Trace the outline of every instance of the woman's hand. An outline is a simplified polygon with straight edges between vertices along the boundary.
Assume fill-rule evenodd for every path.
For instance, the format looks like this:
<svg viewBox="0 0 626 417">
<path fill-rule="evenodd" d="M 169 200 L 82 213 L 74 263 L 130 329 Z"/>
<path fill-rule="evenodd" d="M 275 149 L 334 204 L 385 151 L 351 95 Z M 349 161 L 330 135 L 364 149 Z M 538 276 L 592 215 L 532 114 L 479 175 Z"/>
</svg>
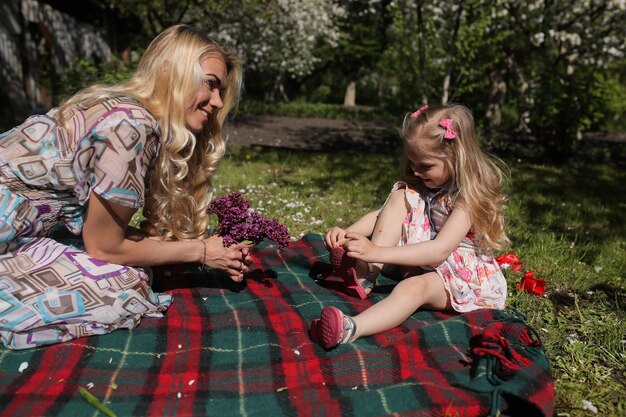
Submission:
<svg viewBox="0 0 626 417">
<path fill-rule="evenodd" d="M 376 252 L 379 247 L 371 242 L 367 237 L 355 232 L 349 232 L 345 234 L 346 241 L 343 246 L 346 250 L 346 254 L 351 257 L 368 262 L 376 262 L 379 261 L 375 258 Z"/>
<path fill-rule="evenodd" d="M 240 243 L 238 244 L 233 245 L 229 248 L 236 250 L 238 250 L 241 252 L 242 260 L 246 266 L 250 265 L 252 262 L 252 258 L 250 254 L 250 251 L 253 245 L 251 244 Z"/>
<path fill-rule="evenodd" d="M 345 243 L 346 230 L 338 227 L 332 227 L 328 232 L 325 237 L 325 245 L 328 250 L 331 250 L 336 247 L 341 246 Z"/>
<path fill-rule="evenodd" d="M 243 279 L 243 274 L 248 271 L 248 266 L 252 260 L 249 253 L 251 246 L 244 244 L 239 244 L 233 245 L 227 248 L 223 247 L 223 241 L 222 237 L 216 236 L 212 236 L 202 241 L 206 246 L 206 255 L 203 254 L 204 265 L 213 268 L 225 271 L 231 278 L 234 282 L 241 282 Z"/>
</svg>

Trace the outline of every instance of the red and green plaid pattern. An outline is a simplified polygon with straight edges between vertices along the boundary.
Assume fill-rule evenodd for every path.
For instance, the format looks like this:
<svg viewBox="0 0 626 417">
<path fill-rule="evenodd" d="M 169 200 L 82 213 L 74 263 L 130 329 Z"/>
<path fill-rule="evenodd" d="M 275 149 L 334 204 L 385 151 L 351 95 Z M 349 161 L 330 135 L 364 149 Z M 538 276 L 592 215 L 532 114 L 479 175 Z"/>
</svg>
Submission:
<svg viewBox="0 0 626 417">
<path fill-rule="evenodd" d="M 342 294 L 337 279 L 317 280 L 329 273 L 328 256 L 320 235 L 308 235 L 281 253 L 264 243 L 253 249 L 254 264 L 245 284 L 237 284 L 220 275 L 199 271 L 193 267 L 156 270 L 155 290 L 171 291 L 175 301 L 163 319 L 146 319 L 133 331 L 119 330 L 105 336 L 85 338 L 69 343 L 22 351 L 0 348 L 0 416 L 92 416 L 99 412 L 84 400 L 77 390 L 83 386 L 119 416 L 338 416 L 382 416 L 393 415 L 440 416 L 491 416 L 508 407 L 521 415 L 553 415 L 554 391 L 548 361 L 538 339 L 521 320 L 503 311 L 483 310 L 461 315 L 418 311 L 400 328 L 327 351 L 311 342 L 307 333 L 308 321 L 317 317 L 323 306 L 334 305 L 351 314 L 361 311 L 390 291 L 394 282 L 382 276 L 374 295 L 363 301 Z M 29 365 L 20 372 L 23 362 Z"/>
</svg>

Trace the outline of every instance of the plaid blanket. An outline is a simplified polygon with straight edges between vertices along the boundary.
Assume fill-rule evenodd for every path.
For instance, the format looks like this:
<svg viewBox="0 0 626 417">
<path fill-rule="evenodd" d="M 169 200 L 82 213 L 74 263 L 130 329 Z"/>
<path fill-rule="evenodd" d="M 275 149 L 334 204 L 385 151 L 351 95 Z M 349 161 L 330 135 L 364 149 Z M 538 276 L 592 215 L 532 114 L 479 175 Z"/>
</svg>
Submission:
<svg viewBox="0 0 626 417">
<path fill-rule="evenodd" d="M 306 331 L 310 320 L 318 316 L 322 306 L 335 305 L 353 314 L 363 310 L 390 291 L 395 282 L 383 276 L 371 298 L 362 301 L 342 293 L 338 278 L 331 277 L 327 254 L 320 235 L 308 235 L 281 252 L 264 243 L 253 249 L 254 264 L 245 282 L 237 285 L 221 274 L 200 271 L 195 267 L 162 268 L 155 275 L 154 290 L 172 292 L 175 301 L 163 319 L 146 319 L 133 331 L 119 330 L 105 336 L 85 338 L 69 343 L 22 351 L 0 348 L 0 415 L 9 416 L 96 415 L 100 412 L 82 397 L 78 387 L 85 388 L 118 416 L 206 416 L 269 416 L 292 415 L 315 416 L 373 416 L 392 415 L 449 416 L 484 416 L 506 411 L 506 415 L 552 415 L 554 408 L 554 389 L 548 361 L 537 335 L 518 317 L 504 311 L 484 310 L 463 314 L 417 311 L 405 324 L 393 330 L 327 351 L 311 342 Z"/>
</svg>

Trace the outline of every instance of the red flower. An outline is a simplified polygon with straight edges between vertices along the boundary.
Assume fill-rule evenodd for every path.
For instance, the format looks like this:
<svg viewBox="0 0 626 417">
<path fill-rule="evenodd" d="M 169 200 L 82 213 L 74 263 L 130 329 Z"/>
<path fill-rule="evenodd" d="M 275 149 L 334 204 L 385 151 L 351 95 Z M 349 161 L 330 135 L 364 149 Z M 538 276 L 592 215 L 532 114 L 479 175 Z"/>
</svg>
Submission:
<svg viewBox="0 0 626 417">
<path fill-rule="evenodd" d="M 517 290 L 524 291 L 533 294 L 539 295 L 543 295 L 545 292 L 546 281 L 542 279 L 534 277 L 535 271 L 528 271 L 521 279 L 520 284 L 517 284 Z"/>
<path fill-rule="evenodd" d="M 523 270 L 523 264 L 519 260 L 518 256 L 514 253 L 509 253 L 496 258 L 497 263 L 503 268 L 505 269 L 509 267 L 516 272 Z"/>
</svg>

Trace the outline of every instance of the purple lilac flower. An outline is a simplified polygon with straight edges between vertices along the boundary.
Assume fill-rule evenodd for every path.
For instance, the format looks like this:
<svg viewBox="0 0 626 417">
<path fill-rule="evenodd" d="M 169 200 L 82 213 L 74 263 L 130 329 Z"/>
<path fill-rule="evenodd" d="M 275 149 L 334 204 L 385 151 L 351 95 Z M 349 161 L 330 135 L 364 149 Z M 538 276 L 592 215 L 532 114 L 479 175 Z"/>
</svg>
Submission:
<svg viewBox="0 0 626 417">
<path fill-rule="evenodd" d="M 210 214 L 216 214 L 218 218 L 218 235 L 223 237 L 224 246 L 227 247 L 240 242 L 249 241 L 256 244 L 267 238 L 277 244 L 280 250 L 288 246 L 290 238 L 290 233 L 287 227 L 273 219 L 269 219 L 264 217 L 257 211 L 250 210 L 250 203 L 242 196 L 239 193 L 233 192 L 226 196 L 220 197 L 212 202 L 207 212 Z"/>
<path fill-rule="evenodd" d="M 279 249 L 283 249 L 289 245 L 290 237 L 290 232 L 288 228 L 284 225 L 272 219 L 267 219 L 266 230 L 267 238 L 274 242 L 278 245 Z"/>
<path fill-rule="evenodd" d="M 228 195 L 218 198 L 212 201 L 208 209 L 208 213 L 217 215 L 220 230 L 228 231 L 236 224 L 240 222 L 248 216 L 248 212 L 251 204 L 239 193 L 233 192 Z"/>
</svg>

